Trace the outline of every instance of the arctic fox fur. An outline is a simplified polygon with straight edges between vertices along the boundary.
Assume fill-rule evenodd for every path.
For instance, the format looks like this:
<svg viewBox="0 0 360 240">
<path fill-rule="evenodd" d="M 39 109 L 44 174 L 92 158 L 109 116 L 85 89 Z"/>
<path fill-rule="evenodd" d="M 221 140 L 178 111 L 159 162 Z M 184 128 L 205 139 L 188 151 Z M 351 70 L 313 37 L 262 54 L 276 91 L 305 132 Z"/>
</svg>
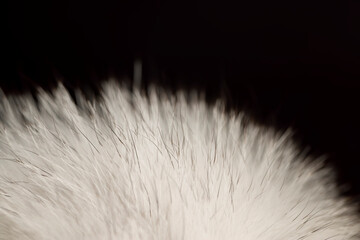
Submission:
<svg viewBox="0 0 360 240">
<path fill-rule="evenodd" d="M 336 240 L 359 239 L 360 222 L 354 207 L 338 195 L 330 170 L 324 167 L 321 161 L 308 159 L 292 141 L 290 133 L 280 134 L 255 124 L 244 124 L 244 115 L 225 113 L 221 103 L 209 106 L 200 98 L 180 93 L 170 96 L 159 91 L 151 90 L 147 98 L 138 92 L 132 93 L 112 82 L 103 86 L 102 100 L 95 103 L 90 103 L 78 97 L 80 109 L 75 106 L 64 87 L 60 85 L 52 96 L 44 92 L 40 93 L 38 106 L 30 96 L 14 97 L 1 96 L 0 117 L 0 239 L 49 240 L 109 239 L 210 240 L 220 239 L 263 240 Z"/>
</svg>

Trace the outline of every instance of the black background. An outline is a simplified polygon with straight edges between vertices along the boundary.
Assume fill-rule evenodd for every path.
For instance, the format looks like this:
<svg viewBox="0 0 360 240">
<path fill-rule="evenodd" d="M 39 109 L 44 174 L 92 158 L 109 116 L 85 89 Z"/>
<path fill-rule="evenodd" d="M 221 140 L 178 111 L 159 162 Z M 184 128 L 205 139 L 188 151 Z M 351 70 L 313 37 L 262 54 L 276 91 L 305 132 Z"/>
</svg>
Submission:
<svg viewBox="0 0 360 240">
<path fill-rule="evenodd" d="M 99 82 L 114 77 L 120 79 L 132 79 L 134 59 L 141 59 L 143 66 L 143 88 L 154 82 L 170 89 L 184 88 L 204 90 L 209 101 L 222 97 L 227 101 L 229 109 L 244 110 L 258 122 L 283 130 L 290 126 L 296 130 L 296 137 L 302 146 L 310 146 L 312 155 L 328 154 L 330 163 L 339 171 L 339 184 L 348 183 L 352 187 L 345 192 L 353 196 L 360 195 L 360 125 L 359 109 L 360 97 L 360 2 L 353 0 L 310 0 L 292 1 L 284 0 L 224 1 L 188 0 L 170 1 L 159 0 L 143 1 L 58 1 L 13 1 L 5 2 L 5 25 L 2 29 L 4 73 L 1 78 L 1 87 L 7 92 L 35 91 L 35 87 L 39 85 L 49 90 L 60 78 L 71 91 L 77 88 L 96 91 Z"/>
</svg>

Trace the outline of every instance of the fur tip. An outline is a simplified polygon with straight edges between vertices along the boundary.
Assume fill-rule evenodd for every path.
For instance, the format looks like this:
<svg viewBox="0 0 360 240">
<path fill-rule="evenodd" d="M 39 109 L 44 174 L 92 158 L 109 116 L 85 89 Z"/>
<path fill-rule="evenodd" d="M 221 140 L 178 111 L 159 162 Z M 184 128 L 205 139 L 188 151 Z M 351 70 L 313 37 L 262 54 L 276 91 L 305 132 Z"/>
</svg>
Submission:
<svg viewBox="0 0 360 240">
<path fill-rule="evenodd" d="M 75 106 L 65 88 L 60 85 L 53 95 L 40 92 L 37 106 L 30 96 L 6 97 L 1 93 L 0 114 L 0 240 L 48 240 L 149 239 L 164 240 L 189 239 L 296 240 L 318 240 L 322 239 L 341 240 L 359 239 L 360 221 L 353 206 L 339 196 L 330 169 L 324 167 L 321 161 L 311 159 L 300 151 L 292 141 L 290 131 L 282 134 L 255 124 L 243 124 L 243 115 L 227 114 L 220 103 L 211 107 L 199 98 L 180 93 L 174 96 L 151 90 L 147 98 L 137 92 L 131 93 L 112 81 L 103 86 L 102 101 L 90 103 L 80 97 L 81 110 Z"/>
</svg>

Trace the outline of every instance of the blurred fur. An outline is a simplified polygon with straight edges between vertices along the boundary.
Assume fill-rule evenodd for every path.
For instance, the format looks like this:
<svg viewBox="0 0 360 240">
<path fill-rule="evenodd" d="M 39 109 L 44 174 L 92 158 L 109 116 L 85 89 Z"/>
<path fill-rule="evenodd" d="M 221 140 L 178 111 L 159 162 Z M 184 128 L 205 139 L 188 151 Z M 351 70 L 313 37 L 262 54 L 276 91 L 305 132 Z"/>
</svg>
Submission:
<svg viewBox="0 0 360 240">
<path fill-rule="evenodd" d="M 30 96 L 10 97 L 1 96 L 0 115 L 0 239 L 60 239 L 190 239 L 294 240 L 347 239 L 359 239 L 360 222 L 353 207 L 338 195 L 330 170 L 324 167 L 321 161 L 310 159 L 292 143 L 289 131 L 283 134 L 252 124 L 243 124 L 244 115 L 225 113 L 221 102 L 211 107 L 195 95 L 180 93 L 173 96 L 151 89 L 148 98 L 137 92 L 131 93 L 111 81 L 103 86 L 102 101 L 90 103 L 80 96 L 78 109 L 61 84 L 52 96 L 41 91 L 38 106 Z"/>
</svg>

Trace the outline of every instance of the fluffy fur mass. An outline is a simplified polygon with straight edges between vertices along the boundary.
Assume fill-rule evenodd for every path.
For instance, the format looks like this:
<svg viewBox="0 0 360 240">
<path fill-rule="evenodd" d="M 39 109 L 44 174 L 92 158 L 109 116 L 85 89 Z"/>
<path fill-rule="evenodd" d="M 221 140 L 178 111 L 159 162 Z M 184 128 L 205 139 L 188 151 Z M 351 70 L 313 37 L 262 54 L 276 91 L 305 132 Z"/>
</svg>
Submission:
<svg viewBox="0 0 360 240">
<path fill-rule="evenodd" d="M 90 103 L 79 97 L 79 109 L 75 106 L 64 87 L 60 86 L 54 95 L 40 93 L 38 107 L 30 96 L 1 98 L 0 109 L 0 239 L 68 240 L 89 239 L 157 239 L 161 240 L 192 239 L 290 240 L 359 239 L 360 222 L 355 213 L 355 209 L 338 195 L 329 170 L 323 167 L 320 161 L 310 161 L 293 144 L 288 134 L 278 134 L 272 130 L 250 124 L 244 124 L 242 115 L 224 113 L 221 103 L 210 107 L 200 98 L 179 93 L 175 96 L 169 96 L 152 90 L 148 97 L 125 90 L 114 83 L 108 83 L 103 87 L 102 101 Z"/>
</svg>

